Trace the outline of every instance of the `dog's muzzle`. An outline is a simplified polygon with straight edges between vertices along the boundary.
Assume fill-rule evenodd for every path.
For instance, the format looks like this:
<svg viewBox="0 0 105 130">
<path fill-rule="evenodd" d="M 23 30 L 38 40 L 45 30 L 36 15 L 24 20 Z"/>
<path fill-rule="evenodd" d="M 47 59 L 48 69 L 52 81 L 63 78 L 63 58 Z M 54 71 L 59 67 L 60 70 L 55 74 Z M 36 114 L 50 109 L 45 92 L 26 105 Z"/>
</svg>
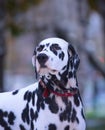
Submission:
<svg viewBox="0 0 105 130">
<path fill-rule="evenodd" d="M 38 61 L 41 67 L 46 67 L 45 63 L 46 63 L 49 58 L 46 54 L 42 53 L 38 55 L 37 58 Z"/>
</svg>

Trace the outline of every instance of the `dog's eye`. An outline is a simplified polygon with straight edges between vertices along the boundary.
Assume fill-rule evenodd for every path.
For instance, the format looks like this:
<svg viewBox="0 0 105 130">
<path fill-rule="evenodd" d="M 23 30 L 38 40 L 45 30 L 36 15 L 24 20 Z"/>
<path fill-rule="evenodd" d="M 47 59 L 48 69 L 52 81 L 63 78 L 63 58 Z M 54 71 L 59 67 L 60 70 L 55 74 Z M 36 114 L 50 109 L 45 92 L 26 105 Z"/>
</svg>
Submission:
<svg viewBox="0 0 105 130">
<path fill-rule="evenodd" d="M 40 45 L 37 49 L 37 51 L 41 52 L 43 50 L 44 46 L 45 45 Z"/>
<path fill-rule="evenodd" d="M 52 50 L 60 50 L 61 49 L 58 44 L 53 44 L 51 47 Z"/>
</svg>

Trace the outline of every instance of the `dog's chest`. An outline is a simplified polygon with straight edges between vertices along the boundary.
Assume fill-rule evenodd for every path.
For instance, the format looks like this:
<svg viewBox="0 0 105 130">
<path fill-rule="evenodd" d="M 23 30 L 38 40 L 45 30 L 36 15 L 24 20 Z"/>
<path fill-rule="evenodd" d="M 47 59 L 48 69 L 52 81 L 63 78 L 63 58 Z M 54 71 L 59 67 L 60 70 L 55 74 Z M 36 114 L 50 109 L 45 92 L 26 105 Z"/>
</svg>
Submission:
<svg viewBox="0 0 105 130">
<path fill-rule="evenodd" d="M 74 108 L 73 97 L 68 97 L 70 98 L 65 97 L 61 97 L 54 95 L 53 94 L 46 98 L 43 98 L 39 93 L 36 99 L 36 111 L 35 109 L 36 116 L 37 114 L 35 121 L 36 119 L 36 123 L 35 125 L 37 129 L 43 129 L 48 130 L 51 126 L 53 129 L 57 128 L 55 129 L 59 129 L 63 128 L 61 129 L 63 130 L 67 127 L 69 127 L 69 126 L 72 122 L 76 121 L 77 116 L 76 113 L 77 113 L 76 110 L 74 112 Z"/>
</svg>

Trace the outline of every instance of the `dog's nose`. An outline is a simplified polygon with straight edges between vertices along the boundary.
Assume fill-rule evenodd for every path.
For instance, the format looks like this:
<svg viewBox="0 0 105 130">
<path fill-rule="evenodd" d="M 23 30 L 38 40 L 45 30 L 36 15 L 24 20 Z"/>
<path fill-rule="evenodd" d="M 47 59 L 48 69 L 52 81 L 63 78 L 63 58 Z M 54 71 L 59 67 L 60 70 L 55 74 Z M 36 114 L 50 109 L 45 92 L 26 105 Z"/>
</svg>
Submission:
<svg viewBox="0 0 105 130">
<path fill-rule="evenodd" d="M 42 53 L 43 54 L 39 54 L 37 57 L 38 61 L 41 65 L 44 65 L 47 60 L 48 60 L 48 56 L 46 54 Z"/>
</svg>

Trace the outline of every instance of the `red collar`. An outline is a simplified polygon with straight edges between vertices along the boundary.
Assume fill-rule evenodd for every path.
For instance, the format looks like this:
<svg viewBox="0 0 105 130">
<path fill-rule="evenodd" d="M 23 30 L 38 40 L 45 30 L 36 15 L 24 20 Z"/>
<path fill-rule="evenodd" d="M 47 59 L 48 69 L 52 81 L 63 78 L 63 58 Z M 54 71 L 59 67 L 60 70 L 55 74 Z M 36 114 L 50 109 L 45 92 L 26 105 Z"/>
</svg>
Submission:
<svg viewBox="0 0 105 130">
<path fill-rule="evenodd" d="M 39 82 L 44 89 L 45 89 L 43 93 L 43 97 L 48 97 L 49 93 L 52 93 L 58 96 L 63 97 L 70 97 L 75 95 L 76 93 L 77 95 L 77 91 L 79 90 L 77 90 L 73 92 L 66 92 L 62 93 L 55 91 L 52 90 L 46 87 L 46 86 L 42 80 L 39 81 Z"/>
</svg>

